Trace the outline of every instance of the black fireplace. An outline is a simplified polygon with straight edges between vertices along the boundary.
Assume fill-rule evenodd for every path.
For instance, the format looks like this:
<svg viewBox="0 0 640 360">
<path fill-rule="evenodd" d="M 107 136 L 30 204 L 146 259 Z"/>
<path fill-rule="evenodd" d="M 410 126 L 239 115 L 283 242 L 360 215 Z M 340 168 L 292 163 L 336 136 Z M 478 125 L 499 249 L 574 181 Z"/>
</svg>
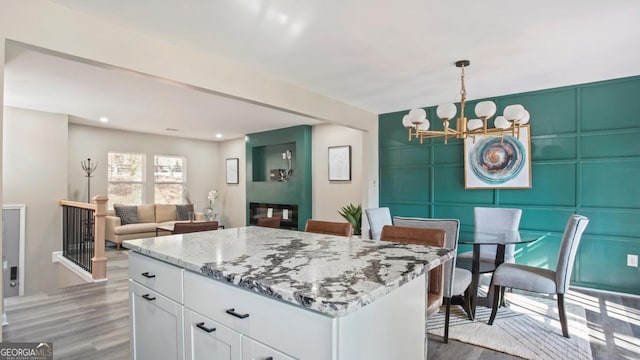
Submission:
<svg viewBox="0 0 640 360">
<path fill-rule="evenodd" d="M 258 203 L 250 202 L 250 214 L 249 223 L 254 226 L 257 222 L 257 219 L 263 217 L 280 217 L 281 219 L 280 228 L 298 230 L 298 206 L 291 204 Z"/>
</svg>

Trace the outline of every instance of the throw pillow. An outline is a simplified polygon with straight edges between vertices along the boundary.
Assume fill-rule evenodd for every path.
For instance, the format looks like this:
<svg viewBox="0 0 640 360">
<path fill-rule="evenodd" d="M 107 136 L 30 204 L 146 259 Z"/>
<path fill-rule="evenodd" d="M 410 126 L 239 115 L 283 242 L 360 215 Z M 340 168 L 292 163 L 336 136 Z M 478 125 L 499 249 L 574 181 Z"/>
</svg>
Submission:
<svg viewBox="0 0 640 360">
<path fill-rule="evenodd" d="M 121 225 L 132 224 L 139 223 L 137 212 L 137 206 L 115 206 L 114 208 L 116 216 L 121 218 Z"/>
<path fill-rule="evenodd" d="M 193 204 L 186 204 L 184 205 L 176 205 L 177 214 L 178 220 L 190 220 L 189 218 L 189 214 L 190 212 L 194 212 L 194 208 Z"/>
</svg>

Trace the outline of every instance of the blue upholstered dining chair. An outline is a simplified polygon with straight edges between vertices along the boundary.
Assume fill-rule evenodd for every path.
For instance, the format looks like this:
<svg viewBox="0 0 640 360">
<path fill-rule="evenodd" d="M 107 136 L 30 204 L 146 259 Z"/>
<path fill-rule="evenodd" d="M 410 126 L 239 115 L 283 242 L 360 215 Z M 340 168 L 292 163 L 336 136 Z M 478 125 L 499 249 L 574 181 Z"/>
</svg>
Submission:
<svg viewBox="0 0 640 360">
<path fill-rule="evenodd" d="M 518 230 L 522 213 L 522 209 L 506 208 L 498 208 L 474 207 L 474 224 L 476 232 L 485 229 L 489 231 L 497 229 L 502 230 Z M 495 261 L 497 253 L 497 245 L 484 245 L 480 247 L 480 273 L 487 273 L 495 270 Z M 471 264 L 473 257 L 473 252 L 469 251 L 458 254 L 458 258 L 463 268 L 471 269 Z M 504 262 L 509 263 L 514 263 L 515 259 L 514 255 L 515 249 L 515 245 L 505 245 L 505 251 Z"/>
<path fill-rule="evenodd" d="M 381 208 L 374 208 L 366 209 L 365 212 L 369 223 L 370 231 L 370 238 L 374 240 L 380 240 L 382 229 L 385 225 L 393 225 L 391 216 L 390 211 L 388 207 L 383 207 Z"/>
<path fill-rule="evenodd" d="M 465 296 L 465 310 L 471 319 L 469 306 L 470 302 L 468 295 L 467 290 L 472 280 L 472 273 L 468 270 L 456 267 L 456 257 L 446 263 L 444 267 L 444 278 L 443 297 L 446 306 L 444 336 L 444 342 L 448 344 L 448 335 L 450 314 L 451 300 L 453 296 Z M 445 231 L 445 248 L 453 249 L 457 250 L 459 235 L 459 230 L 460 224 L 458 219 L 439 219 L 417 218 L 394 217 L 393 221 L 396 226 L 436 229 L 441 229 Z"/>
<path fill-rule="evenodd" d="M 560 248 L 557 264 L 556 271 L 518 264 L 506 263 L 499 265 L 493 275 L 492 283 L 494 287 L 494 294 L 502 293 L 502 288 L 507 287 L 534 292 L 552 294 L 556 294 L 563 337 L 569 337 L 566 315 L 564 305 L 564 295 L 568 288 L 576 253 L 583 233 L 589 221 L 586 217 L 579 215 L 572 215 L 567 223 Z M 499 296 L 494 296 L 492 311 L 488 324 L 492 325 L 498 310 Z"/>
</svg>

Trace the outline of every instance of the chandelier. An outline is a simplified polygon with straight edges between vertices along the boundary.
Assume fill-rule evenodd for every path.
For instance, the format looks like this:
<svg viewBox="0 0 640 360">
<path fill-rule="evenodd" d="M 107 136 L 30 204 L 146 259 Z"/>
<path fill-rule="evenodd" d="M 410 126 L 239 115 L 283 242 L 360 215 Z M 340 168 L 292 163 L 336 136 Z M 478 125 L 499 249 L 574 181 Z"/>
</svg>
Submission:
<svg viewBox="0 0 640 360">
<path fill-rule="evenodd" d="M 470 65 L 470 60 L 460 60 L 455 63 L 456 67 L 461 68 L 461 88 L 460 115 L 456 118 L 457 110 L 456 105 L 452 103 L 441 104 L 437 108 L 436 112 L 443 124 L 443 130 L 429 130 L 430 123 L 423 108 L 412 109 L 403 118 L 402 123 L 409 131 L 409 142 L 414 138 L 419 139 L 422 144 L 424 139 L 440 137 L 444 138 L 444 144 L 450 138 L 458 138 L 462 139 L 479 135 L 489 135 L 501 137 L 507 134 L 518 137 L 521 126 L 529 122 L 530 116 L 527 110 L 520 104 L 510 105 L 505 108 L 502 116 L 497 116 L 493 122 L 494 128 L 489 127 L 489 120 L 496 114 L 496 104 L 492 101 L 483 101 L 476 104 L 475 109 L 476 119 L 467 119 L 464 115 L 466 100 L 465 76 L 464 69 Z M 456 120 L 456 127 L 452 128 L 450 124 L 452 120 Z"/>
</svg>

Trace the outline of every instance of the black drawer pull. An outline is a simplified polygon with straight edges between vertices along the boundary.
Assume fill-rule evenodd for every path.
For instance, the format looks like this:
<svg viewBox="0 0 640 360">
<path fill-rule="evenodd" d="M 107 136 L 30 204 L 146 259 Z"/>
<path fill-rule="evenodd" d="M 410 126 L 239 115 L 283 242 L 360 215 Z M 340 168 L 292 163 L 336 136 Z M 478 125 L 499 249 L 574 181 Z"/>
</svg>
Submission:
<svg viewBox="0 0 640 360">
<path fill-rule="evenodd" d="M 273 360 L 273 358 L 274 357 L 270 356 L 266 358 L 264 359 L 266 360 Z"/>
<path fill-rule="evenodd" d="M 150 297 L 150 295 L 149 294 L 146 294 L 142 295 L 143 298 L 149 301 L 152 301 L 156 299 L 156 297 Z"/>
<path fill-rule="evenodd" d="M 203 325 L 206 323 L 202 322 L 199 322 L 201 323 L 197 323 L 196 326 L 201 329 L 208 333 L 210 333 L 217 330 L 215 329 L 217 328 L 208 328 Z"/>
<path fill-rule="evenodd" d="M 236 312 L 235 313 L 235 308 L 231 308 L 231 309 L 226 310 L 226 313 L 238 318 L 243 319 L 249 317 L 249 314 L 240 314 Z"/>
<path fill-rule="evenodd" d="M 155 278 L 156 276 L 157 275 L 149 274 L 149 272 L 145 272 L 141 274 L 143 276 L 147 278 Z"/>
</svg>

